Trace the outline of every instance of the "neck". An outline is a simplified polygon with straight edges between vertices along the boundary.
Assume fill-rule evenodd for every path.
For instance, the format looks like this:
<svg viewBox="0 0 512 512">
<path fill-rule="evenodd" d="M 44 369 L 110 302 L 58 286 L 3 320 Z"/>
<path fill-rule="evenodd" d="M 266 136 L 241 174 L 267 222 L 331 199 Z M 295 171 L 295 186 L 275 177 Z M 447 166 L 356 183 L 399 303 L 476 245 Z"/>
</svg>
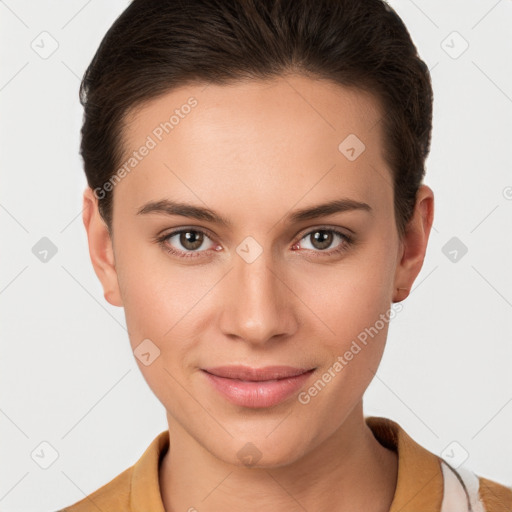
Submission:
<svg viewBox="0 0 512 512">
<path fill-rule="evenodd" d="M 170 449 L 164 457 L 160 467 L 160 487 L 164 506 L 167 512 L 181 510 L 206 512 L 243 510 L 248 512 L 266 510 L 322 512 L 327 511 L 364 510 L 368 512 L 388 512 L 395 492 L 397 475 L 398 458 L 396 453 L 382 446 L 375 438 L 364 420 L 361 402 L 351 413 L 341 427 L 320 445 L 294 462 L 284 466 L 268 468 L 249 468 L 232 465 L 218 459 L 205 450 L 176 423 L 170 421 Z"/>
<path fill-rule="evenodd" d="M 289 465 L 270 468 L 249 468 L 232 465 L 218 459 L 202 448 L 175 423 L 170 431 L 170 449 L 164 457 L 160 467 L 160 487 L 165 511 L 187 510 L 204 512 L 244 510 L 248 512 L 266 510 L 322 512 L 327 511 L 364 510 L 370 512 L 388 512 L 395 493 L 398 464 L 397 454 L 381 445 L 375 438 L 364 420 L 361 402 L 337 431 L 314 450 Z"/>
</svg>

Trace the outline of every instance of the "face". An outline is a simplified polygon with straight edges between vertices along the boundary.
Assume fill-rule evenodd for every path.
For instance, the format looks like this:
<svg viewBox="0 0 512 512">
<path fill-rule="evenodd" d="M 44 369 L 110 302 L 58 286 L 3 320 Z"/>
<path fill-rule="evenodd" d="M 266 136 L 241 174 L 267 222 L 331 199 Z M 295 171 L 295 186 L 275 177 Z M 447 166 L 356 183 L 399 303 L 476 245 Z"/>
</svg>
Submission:
<svg viewBox="0 0 512 512">
<path fill-rule="evenodd" d="M 373 96 L 324 81 L 294 75 L 266 81 L 251 81 L 229 85 L 197 85 L 173 90 L 129 114 L 123 134 L 127 165 L 121 179 L 114 187 L 113 218 L 113 265 L 110 273 L 98 271 L 108 301 L 124 307 L 131 345 L 146 381 L 167 410 L 169 424 L 222 461 L 240 465 L 245 449 L 259 454 L 261 466 L 282 465 L 296 460 L 336 433 L 356 409 L 381 360 L 397 286 L 408 287 L 419 270 L 426 243 L 420 244 L 416 264 L 404 265 L 404 244 L 399 240 L 395 222 L 390 170 L 384 162 L 379 104 Z M 257 376 L 263 382 L 242 382 L 205 372 L 228 366 L 242 366 L 258 369 L 274 366 L 292 367 L 287 379 L 270 373 Z"/>
</svg>

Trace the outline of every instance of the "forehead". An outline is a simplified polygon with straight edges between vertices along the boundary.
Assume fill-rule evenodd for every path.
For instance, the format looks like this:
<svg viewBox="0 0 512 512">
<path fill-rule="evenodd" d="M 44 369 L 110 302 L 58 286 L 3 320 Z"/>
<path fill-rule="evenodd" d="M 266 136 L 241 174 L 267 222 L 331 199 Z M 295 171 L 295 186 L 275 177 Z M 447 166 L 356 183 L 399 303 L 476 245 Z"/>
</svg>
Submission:
<svg viewBox="0 0 512 512">
<path fill-rule="evenodd" d="M 221 85 L 209 84 L 194 84 L 175 89 L 134 109 L 127 117 L 123 133 L 125 164 L 135 151 L 145 145 L 151 147 L 116 188 L 114 198 L 121 193 L 136 203 L 174 193 L 192 199 L 211 197 L 215 194 L 231 194 L 231 201 L 245 203 L 244 191 L 268 203 L 287 195 L 286 201 L 298 200 L 307 193 L 311 201 L 336 187 L 357 200 L 367 201 L 381 191 L 383 183 L 390 183 L 389 171 L 384 163 L 380 120 L 382 116 L 380 104 L 373 95 L 324 80 L 316 80 L 298 75 L 291 75 L 267 80 L 252 80 Z"/>
<path fill-rule="evenodd" d="M 274 129 L 282 131 L 283 126 L 299 128 L 300 124 L 309 125 L 310 135 L 317 131 L 320 136 L 325 136 L 329 131 L 336 132 L 340 135 L 350 130 L 354 133 L 367 138 L 382 116 L 381 105 L 375 96 L 363 90 L 339 85 L 325 79 L 315 79 L 293 74 L 264 80 L 250 80 L 231 82 L 222 85 L 198 83 L 179 87 L 146 102 L 129 111 L 125 118 L 124 139 L 129 147 L 135 146 L 138 138 L 155 130 L 155 122 L 162 123 L 171 120 L 173 137 L 180 132 L 190 132 L 193 128 L 198 134 L 202 129 L 204 134 L 212 135 L 212 127 L 217 136 L 230 132 L 246 136 L 248 129 L 266 127 L 264 132 L 259 131 L 253 135 L 273 134 Z M 179 130 L 174 130 L 192 112 L 194 121 L 182 124 Z M 197 106 L 189 108 L 190 98 L 195 98 Z M 294 132 L 288 131 L 288 137 L 292 136 Z"/>
</svg>

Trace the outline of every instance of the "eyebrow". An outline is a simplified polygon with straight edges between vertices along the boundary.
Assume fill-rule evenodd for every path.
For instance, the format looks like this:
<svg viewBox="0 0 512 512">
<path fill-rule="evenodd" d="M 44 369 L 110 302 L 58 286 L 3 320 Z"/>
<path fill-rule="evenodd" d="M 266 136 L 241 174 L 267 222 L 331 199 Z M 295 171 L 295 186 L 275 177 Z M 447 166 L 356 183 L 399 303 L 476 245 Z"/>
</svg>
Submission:
<svg viewBox="0 0 512 512">
<path fill-rule="evenodd" d="M 153 213 L 158 213 L 173 216 L 180 216 L 192 218 L 222 225 L 229 228 L 232 224 L 229 220 L 210 209 L 189 204 L 174 201 L 167 199 L 149 202 L 144 205 L 138 210 L 137 215 L 141 215 Z M 372 212 L 372 208 L 366 203 L 346 198 L 342 198 L 313 206 L 293 211 L 285 216 L 285 220 L 291 223 L 296 223 L 342 212 L 358 210 Z"/>
</svg>

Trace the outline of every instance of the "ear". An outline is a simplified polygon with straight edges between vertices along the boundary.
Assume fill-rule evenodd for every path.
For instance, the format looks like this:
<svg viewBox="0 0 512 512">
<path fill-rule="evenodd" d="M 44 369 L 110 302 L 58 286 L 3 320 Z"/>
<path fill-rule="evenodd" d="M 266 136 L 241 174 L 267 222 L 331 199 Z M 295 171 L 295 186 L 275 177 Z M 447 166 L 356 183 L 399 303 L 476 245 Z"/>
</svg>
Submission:
<svg viewBox="0 0 512 512">
<path fill-rule="evenodd" d="M 117 277 L 112 240 L 107 225 L 99 213 L 98 204 L 98 200 L 89 186 L 83 193 L 83 222 L 87 233 L 90 257 L 95 272 L 103 287 L 105 299 L 111 304 L 115 306 L 123 306 Z"/>
<path fill-rule="evenodd" d="M 400 260 L 395 272 L 394 291 L 393 302 L 399 302 L 405 299 L 409 294 L 413 284 L 422 267 L 433 222 L 434 210 L 434 195 L 432 190 L 426 185 L 421 185 L 418 190 L 414 212 L 406 228 L 404 237 L 401 243 L 401 247 Z"/>
</svg>

